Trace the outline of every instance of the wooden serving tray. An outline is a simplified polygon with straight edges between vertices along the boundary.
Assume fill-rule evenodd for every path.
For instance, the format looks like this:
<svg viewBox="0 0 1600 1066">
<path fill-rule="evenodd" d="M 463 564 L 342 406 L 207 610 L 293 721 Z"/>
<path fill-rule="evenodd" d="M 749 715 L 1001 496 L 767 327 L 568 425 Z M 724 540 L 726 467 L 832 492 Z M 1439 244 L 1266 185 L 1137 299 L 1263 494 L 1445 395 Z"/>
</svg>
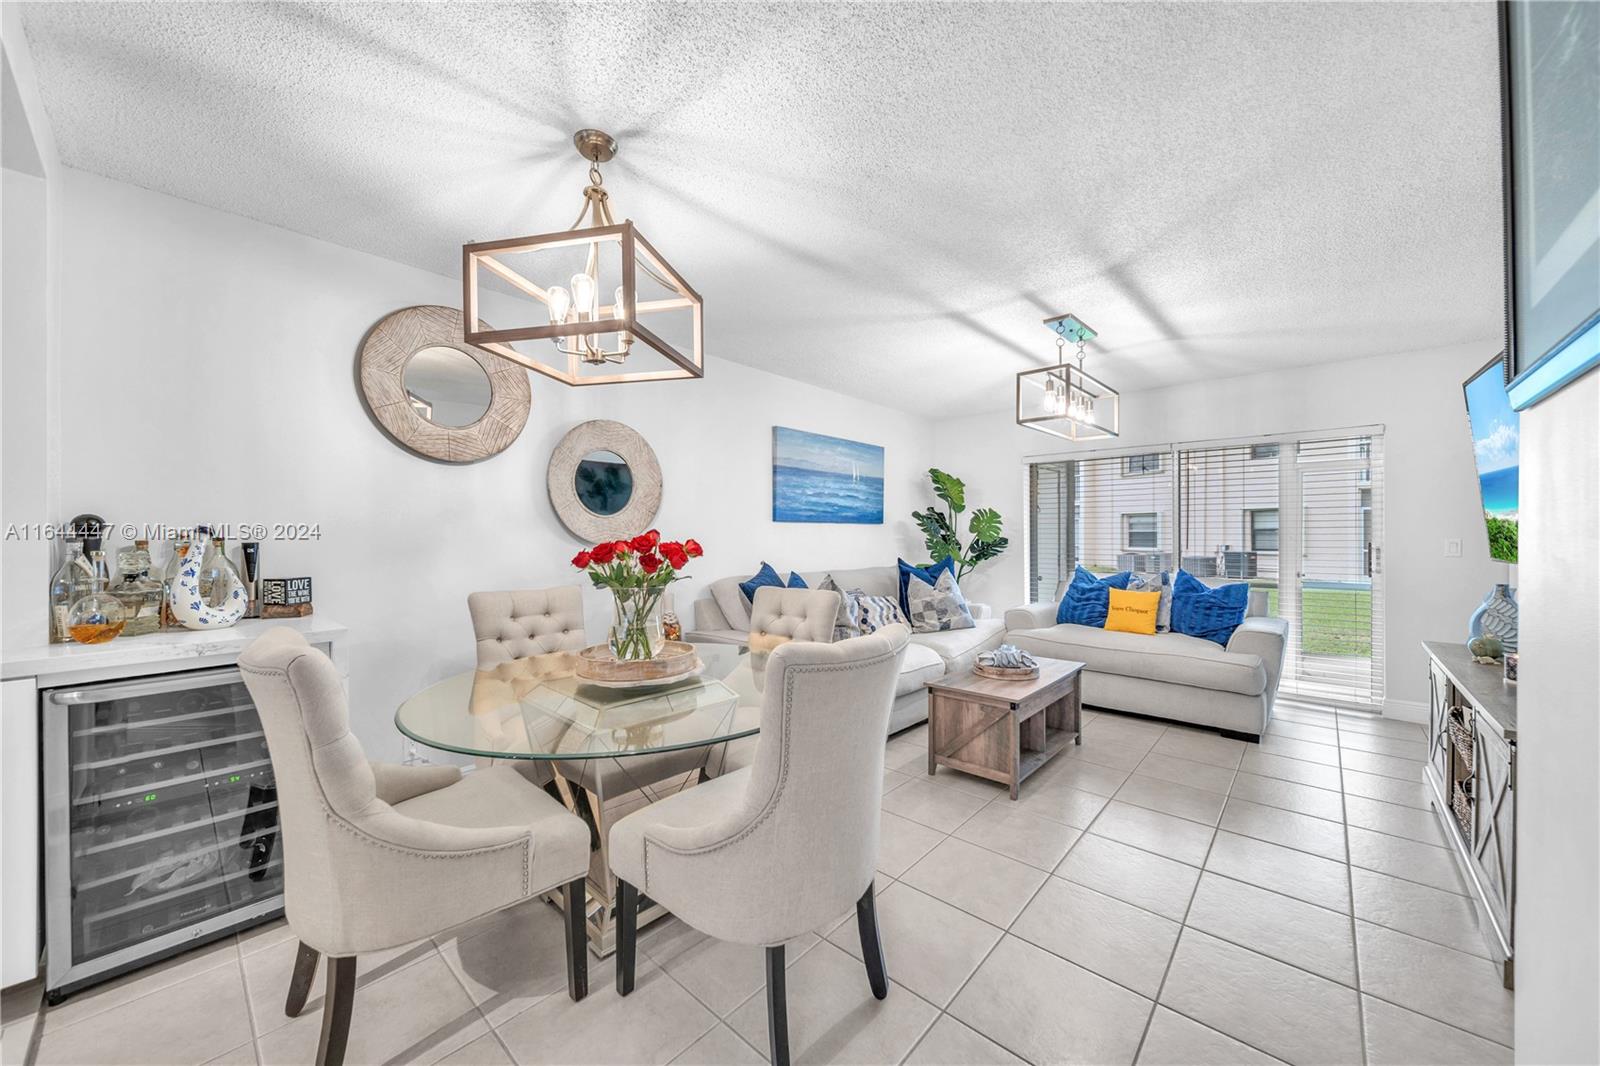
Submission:
<svg viewBox="0 0 1600 1066">
<path fill-rule="evenodd" d="M 975 675 L 995 680 L 1010 681 L 1019 681 L 1032 680 L 1039 677 L 1040 672 L 1037 666 L 1024 668 L 1016 667 L 998 667 L 975 663 L 972 669 Z"/>
<path fill-rule="evenodd" d="M 634 661 L 618 661 L 606 644 L 591 646 L 577 654 L 575 673 L 579 678 L 596 683 L 613 685 L 626 684 L 632 685 L 668 682 L 694 673 L 701 666 L 693 645 L 679 641 L 666 641 L 653 659 Z"/>
</svg>

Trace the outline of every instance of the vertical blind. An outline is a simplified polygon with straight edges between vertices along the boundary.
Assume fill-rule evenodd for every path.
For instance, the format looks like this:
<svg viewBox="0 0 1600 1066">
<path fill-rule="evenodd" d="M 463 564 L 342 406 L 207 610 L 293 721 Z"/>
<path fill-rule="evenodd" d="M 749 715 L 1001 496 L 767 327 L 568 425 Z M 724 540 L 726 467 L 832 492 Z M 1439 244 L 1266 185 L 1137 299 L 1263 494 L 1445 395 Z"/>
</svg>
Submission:
<svg viewBox="0 0 1600 1066">
<path fill-rule="evenodd" d="M 1051 600 L 1077 564 L 1099 573 L 1172 569 L 1175 563 L 1209 584 L 1243 581 L 1267 593 L 1269 612 L 1289 620 L 1290 638 L 1280 690 L 1293 695 L 1361 706 L 1380 704 L 1383 697 L 1382 480 L 1381 437 L 1364 434 L 1237 444 L 1169 446 L 1142 453 L 1036 463 L 1030 467 L 1030 597 L 1036 601 Z"/>
</svg>

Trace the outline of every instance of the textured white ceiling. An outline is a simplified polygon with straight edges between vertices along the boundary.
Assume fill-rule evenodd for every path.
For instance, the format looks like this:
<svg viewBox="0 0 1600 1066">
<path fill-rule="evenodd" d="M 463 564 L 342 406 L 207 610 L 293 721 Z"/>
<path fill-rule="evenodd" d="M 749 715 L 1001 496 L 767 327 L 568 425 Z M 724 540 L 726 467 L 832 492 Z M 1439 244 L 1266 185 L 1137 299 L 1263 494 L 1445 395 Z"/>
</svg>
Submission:
<svg viewBox="0 0 1600 1066">
<path fill-rule="evenodd" d="M 631 216 L 706 298 L 707 353 L 930 414 L 1006 408 L 1017 371 L 1054 360 L 1042 316 L 1072 310 L 1102 332 L 1089 366 L 1125 391 L 1214 376 L 1480 340 L 1491 355 L 1501 328 L 1496 12 L 1491 4 L 896 4 L 892 5 L 104 4 L 29 4 L 23 17 L 62 162 L 453 276 L 462 242 L 566 227 L 577 213 L 585 169 L 569 144 L 573 129 L 592 124 L 617 134 L 623 149 L 606 174 L 617 216 Z"/>
</svg>

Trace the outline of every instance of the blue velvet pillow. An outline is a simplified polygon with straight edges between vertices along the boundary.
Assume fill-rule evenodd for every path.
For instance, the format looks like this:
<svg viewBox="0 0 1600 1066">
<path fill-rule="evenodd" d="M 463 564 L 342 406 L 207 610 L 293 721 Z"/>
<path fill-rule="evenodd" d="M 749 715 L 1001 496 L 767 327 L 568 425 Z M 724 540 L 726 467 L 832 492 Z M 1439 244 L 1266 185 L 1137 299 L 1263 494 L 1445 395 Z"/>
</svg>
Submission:
<svg viewBox="0 0 1600 1066">
<path fill-rule="evenodd" d="M 936 584 L 942 572 L 951 571 L 953 579 L 956 567 L 952 558 L 946 558 L 925 568 L 913 566 L 902 559 L 898 559 L 899 583 L 899 606 L 906 617 L 910 616 L 908 597 L 908 582 L 914 576 L 930 585 Z"/>
<path fill-rule="evenodd" d="M 806 589 L 809 587 L 803 578 L 797 572 L 791 571 L 786 587 L 793 589 Z"/>
<path fill-rule="evenodd" d="M 1126 570 L 1101 579 L 1082 567 L 1078 566 L 1058 608 L 1056 622 L 1104 628 L 1108 612 L 1110 587 L 1125 591 L 1132 575 Z"/>
<path fill-rule="evenodd" d="M 764 560 L 759 570 L 752 578 L 745 582 L 740 583 L 739 587 L 748 601 L 753 604 L 753 597 L 758 588 L 767 586 L 783 588 L 784 584 L 783 580 L 772 566 Z"/>
<path fill-rule="evenodd" d="M 1249 584 L 1236 583 L 1213 587 L 1207 586 L 1181 568 L 1174 579 L 1171 621 L 1172 631 L 1213 641 L 1225 647 L 1234 631 L 1245 618 L 1249 602 Z"/>
</svg>

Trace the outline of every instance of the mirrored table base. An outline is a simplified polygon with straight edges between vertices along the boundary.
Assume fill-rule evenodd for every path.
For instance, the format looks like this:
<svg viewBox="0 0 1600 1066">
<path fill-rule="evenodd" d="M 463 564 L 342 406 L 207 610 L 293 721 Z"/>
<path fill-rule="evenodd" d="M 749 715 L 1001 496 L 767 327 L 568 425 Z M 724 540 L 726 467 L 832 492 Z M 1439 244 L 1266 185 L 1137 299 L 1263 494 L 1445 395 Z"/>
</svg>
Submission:
<svg viewBox="0 0 1600 1066">
<path fill-rule="evenodd" d="M 608 840 L 611 827 L 626 815 L 708 779 L 722 761 L 726 745 L 718 745 L 641 756 L 566 761 L 552 764 L 554 785 L 564 805 L 583 820 L 591 829 L 591 854 L 585 920 L 590 949 L 599 958 L 607 958 L 615 952 L 615 921 L 616 879 L 610 868 Z M 641 898 L 638 926 L 644 927 L 669 913 L 662 906 Z M 559 890 L 546 896 L 555 906 L 562 906 Z"/>
</svg>

